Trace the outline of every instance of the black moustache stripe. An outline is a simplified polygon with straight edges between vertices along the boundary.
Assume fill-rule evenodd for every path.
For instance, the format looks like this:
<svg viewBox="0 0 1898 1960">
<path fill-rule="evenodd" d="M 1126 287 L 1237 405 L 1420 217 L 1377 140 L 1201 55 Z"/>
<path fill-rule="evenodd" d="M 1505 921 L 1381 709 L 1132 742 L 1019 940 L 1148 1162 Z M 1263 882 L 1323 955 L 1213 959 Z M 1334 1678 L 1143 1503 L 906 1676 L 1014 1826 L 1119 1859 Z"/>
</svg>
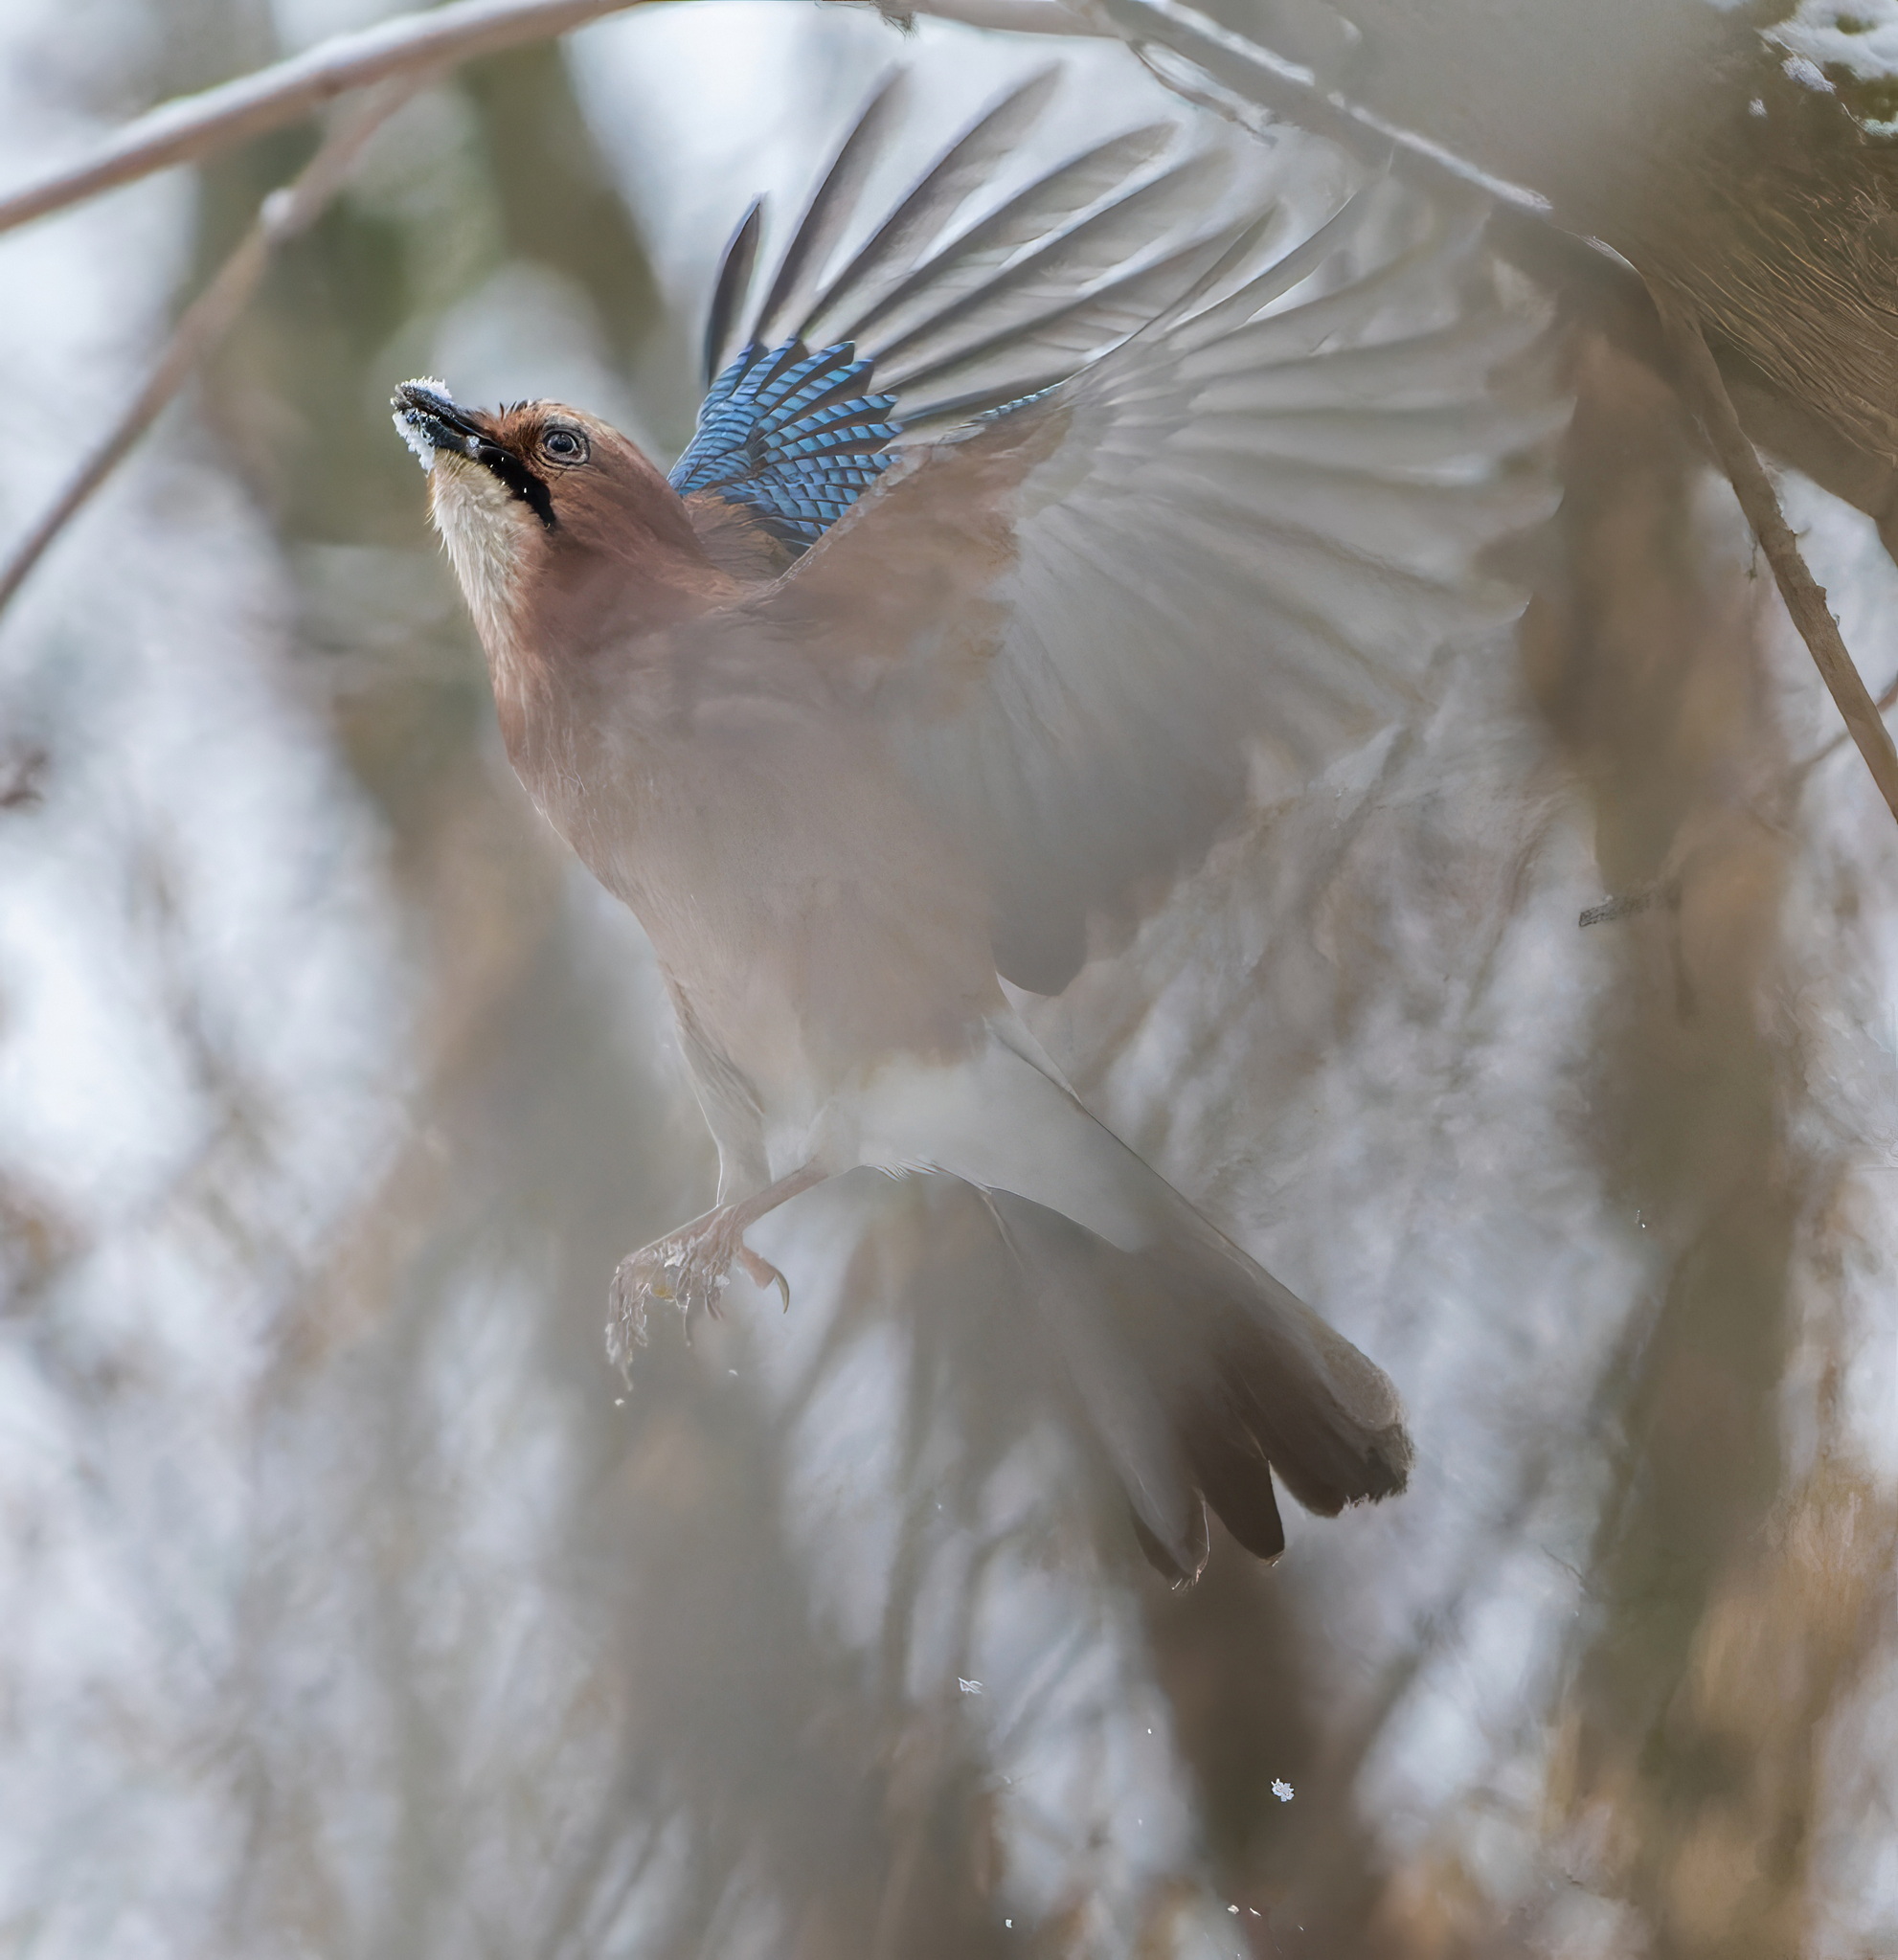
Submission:
<svg viewBox="0 0 1898 1960">
<path fill-rule="evenodd" d="M 509 452 L 489 441 L 482 440 L 473 446 L 473 457 L 508 486 L 512 493 L 531 508 L 546 529 L 551 529 L 555 526 L 549 490 L 545 483 Z"/>
</svg>

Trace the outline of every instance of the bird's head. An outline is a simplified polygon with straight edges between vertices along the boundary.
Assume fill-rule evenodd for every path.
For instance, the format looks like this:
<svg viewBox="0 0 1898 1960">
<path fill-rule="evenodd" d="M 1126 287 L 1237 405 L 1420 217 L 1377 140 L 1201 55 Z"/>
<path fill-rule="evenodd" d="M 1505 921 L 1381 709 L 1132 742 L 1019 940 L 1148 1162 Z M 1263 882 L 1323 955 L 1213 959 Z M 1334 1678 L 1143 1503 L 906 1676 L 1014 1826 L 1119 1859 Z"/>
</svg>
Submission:
<svg viewBox="0 0 1898 1960">
<path fill-rule="evenodd" d="M 609 612 L 625 625 L 657 624 L 700 602 L 710 570 L 680 498 L 661 473 L 627 439 L 594 416 L 540 400 L 486 411 L 462 408 L 438 380 L 403 383 L 392 399 L 395 426 L 429 474 L 433 515 L 490 657 L 500 664 L 554 635 L 565 639 Z"/>
</svg>

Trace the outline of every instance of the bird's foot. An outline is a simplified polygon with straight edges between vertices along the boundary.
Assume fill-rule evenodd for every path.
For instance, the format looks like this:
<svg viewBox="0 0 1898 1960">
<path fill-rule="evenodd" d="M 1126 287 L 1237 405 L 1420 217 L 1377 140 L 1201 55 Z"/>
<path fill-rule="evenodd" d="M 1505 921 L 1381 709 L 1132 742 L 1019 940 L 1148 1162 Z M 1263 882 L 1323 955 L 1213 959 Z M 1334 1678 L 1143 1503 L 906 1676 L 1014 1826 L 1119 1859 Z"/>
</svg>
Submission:
<svg viewBox="0 0 1898 1960">
<path fill-rule="evenodd" d="M 609 1358 L 629 1378 L 634 1348 L 646 1345 L 648 1309 L 654 1302 L 677 1308 L 685 1322 L 689 1343 L 693 1320 L 700 1314 L 719 1318 L 719 1299 L 729 1283 L 729 1268 L 737 1262 L 760 1290 L 776 1285 L 788 1311 L 791 1294 L 783 1274 L 743 1243 L 743 1231 L 756 1213 L 741 1205 L 719 1206 L 625 1257 L 616 1270 L 610 1293 L 611 1317 L 606 1330 Z"/>
</svg>

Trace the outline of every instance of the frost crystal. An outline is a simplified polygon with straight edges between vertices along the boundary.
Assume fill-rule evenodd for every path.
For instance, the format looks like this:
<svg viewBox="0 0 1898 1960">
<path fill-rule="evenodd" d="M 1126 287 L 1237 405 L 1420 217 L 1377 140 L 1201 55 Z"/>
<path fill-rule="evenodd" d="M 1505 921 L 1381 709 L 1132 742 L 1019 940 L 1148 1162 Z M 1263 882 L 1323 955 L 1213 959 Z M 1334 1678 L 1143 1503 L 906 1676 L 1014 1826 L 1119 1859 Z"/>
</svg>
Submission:
<svg viewBox="0 0 1898 1960">
<path fill-rule="evenodd" d="M 412 409 L 398 408 L 392 417 L 395 426 L 406 444 L 417 457 L 424 473 L 431 468 L 435 458 L 435 446 L 426 434 L 420 417 Z M 451 403 L 453 398 L 444 383 L 433 376 L 420 376 L 403 386 L 426 391 L 446 403 Z"/>
<path fill-rule="evenodd" d="M 423 472 L 430 471 L 435 458 L 435 447 L 420 431 L 411 417 L 397 412 L 391 419 L 407 445 L 416 456 Z"/>
</svg>

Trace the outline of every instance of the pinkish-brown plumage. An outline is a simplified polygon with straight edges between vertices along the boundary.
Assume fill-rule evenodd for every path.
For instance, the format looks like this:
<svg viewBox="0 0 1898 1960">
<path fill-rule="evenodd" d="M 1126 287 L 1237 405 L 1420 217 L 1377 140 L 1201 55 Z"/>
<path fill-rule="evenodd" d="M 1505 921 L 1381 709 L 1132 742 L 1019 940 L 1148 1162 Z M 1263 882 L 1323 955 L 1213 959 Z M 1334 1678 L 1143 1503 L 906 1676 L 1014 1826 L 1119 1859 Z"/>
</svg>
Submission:
<svg viewBox="0 0 1898 1960">
<path fill-rule="evenodd" d="M 1399 363 L 1388 322 L 1406 280 L 1427 323 L 1471 287 L 1472 232 L 1364 232 L 1361 207 L 1290 256 L 1263 254 L 1255 231 L 1186 257 L 1169 310 L 1059 386 L 889 462 L 889 403 L 850 347 L 745 353 L 722 378 L 681 472 L 689 501 L 620 434 L 575 409 L 535 402 L 489 416 L 461 409 L 433 382 L 403 389 L 396 420 L 432 467 L 432 507 L 486 645 L 508 752 L 534 801 L 650 935 L 721 1161 L 715 1209 L 625 1262 L 616 1282 L 615 1350 L 626 1358 L 654 1298 L 710 1306 L 732 1261 L 783 1283 L 742 1241 L 746 1225 L 814 1182 L 859 1166 L 958 1176 L 981 1190 L 1125 1486 L 1149 1554 L 1187 1577 L 1206 1557 L 1202 1496 L 1261 1555 L 1282 1544 L 1272 1476 L 1320 1512 L 1402 1488 L 1411 1452 L 1390 1382 L 1089 1115 L 1017 1017 L 1002 980 L 1051 992 L 1207 847 L 1262 769 L 1310 768 L 1377 726 L 1444 636 L 1479 624 L 1489 602 L 1469 564 L 1478 547 L 1525 515 L 1481 475 L 1548 421 L 1457 415 L 1535 327 L 1480 307 L 1466 340 L 1435 324 Z M 1358 237 L 1408 257 L 1337 259 Z"/>
</svg>

